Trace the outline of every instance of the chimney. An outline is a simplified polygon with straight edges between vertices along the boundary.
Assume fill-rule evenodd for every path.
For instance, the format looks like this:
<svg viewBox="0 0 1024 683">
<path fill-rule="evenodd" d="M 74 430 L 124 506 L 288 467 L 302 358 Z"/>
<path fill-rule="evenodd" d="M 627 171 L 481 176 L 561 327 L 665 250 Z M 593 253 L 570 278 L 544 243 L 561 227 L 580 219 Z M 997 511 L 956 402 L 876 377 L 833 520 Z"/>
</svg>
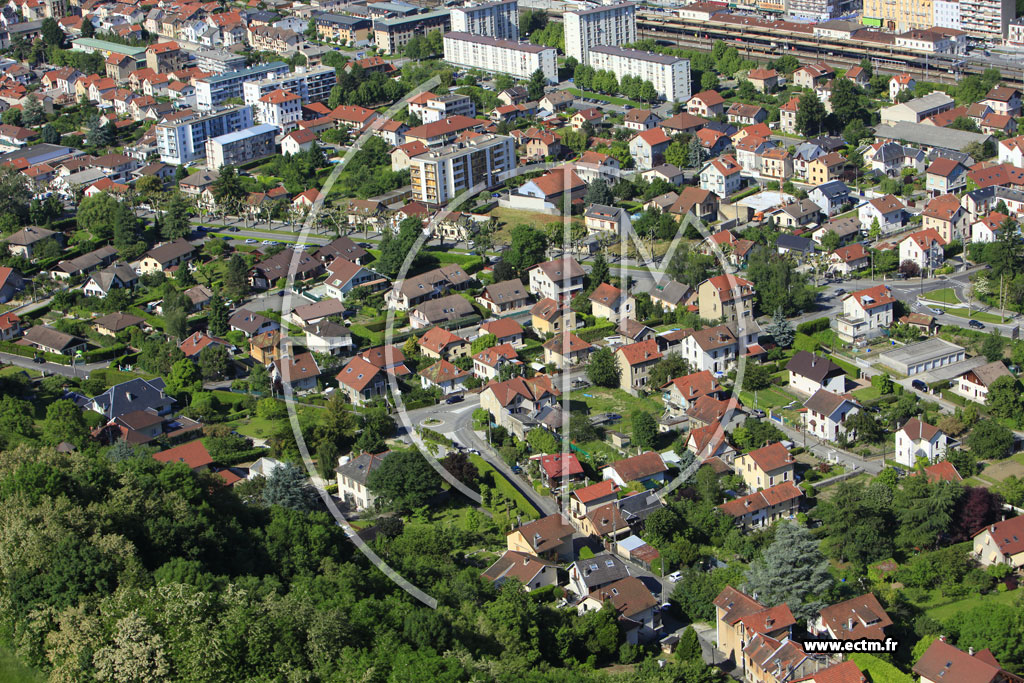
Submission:
<svg viewBox="0 0 1024 683">
<path fill-rule="evenodd" d="M 853 629 L 854 620 L 852 616 L 848 617 L 848 621 L 847 626 L 848 631 L 852 631 Z"/>
<path fill-rule="evenodd" d="M 971 656 L 975 655 L 974 654 L 974 650 L 973 646 L 969 646 L 968 650 L 968 654 Z"/>
</svg>

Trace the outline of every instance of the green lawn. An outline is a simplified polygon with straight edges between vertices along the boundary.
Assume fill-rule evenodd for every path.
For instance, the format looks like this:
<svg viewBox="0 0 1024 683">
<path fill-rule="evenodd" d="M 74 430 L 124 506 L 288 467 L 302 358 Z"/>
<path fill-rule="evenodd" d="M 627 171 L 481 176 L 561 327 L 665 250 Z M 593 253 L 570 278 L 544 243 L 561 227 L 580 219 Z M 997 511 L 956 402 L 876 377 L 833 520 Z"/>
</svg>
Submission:
<svg viewBox="0 0 1024 683">
<path fill-rule="evenodd" d="M 46 679 L 41 674 L 26 666 L 6 647 L 0 647 L 0 679 L 6 683 L 40 683 Z"/>
<path fill-rule="evenodd" d="M 604 95 L 588 91 L 585 92 L 576 88 L 567 88 L 566 91 L 578 97 L 585 97 L 599 100 L 613 104 L 624 106 L 628 105 L 638 108 L 644 108 L 646 105 L 632 100 Z"/>
<path fill-rule="evenodd" d="M 739 398 L 742 404 L 747 407 L 766 410 L 777 407 L 786 405 L 798 399 L 795 395 L 779 387 L 773 386 L 766 389 L 756 391 L 756 399 L 753 391 L 744 390 L 739 391 Z"/>
<path fill-rule="evenodd" d="M 873 386 L 869 386 L 852 392 L 853 396 L 861 401 L 867 401 L 876 399 L 881 396 L 880 390 Z"/>
<path fill-rule="evenodd" d="M 939 595 L 929 596 L 923 601 L 918 601 L 918 606 L 925 607 L 925 612 L 927 616 L 939 621 L 943 621 L 962 611 L 969 610 L 975 607 L 987 605 L 1013 605 L 1022 595 L 1021 590 L 1002 592 L 994 592 L 984 595 L 979 595 L 957 600 L 950 600 Z"/>
<path fill-rule="evenodd" d="M 596 466 L 622 459 L 622 455 L 608 443 L 598 440 L 575 444 L 591 457 L 588 457 L 578 453 L 578 457 L 582 460 Z"/>
<path fill-rule="evenodd" d="M 951 288 L 944 288 L 925 293 L 921 298 L 930 301 L 944 303 L 949 305 L 961 303 L 956 294 L 955 290 Z"/>
<path fill-rule="evenodd" d="M 995 323 L 1001 323 L 1006 321 L 997 315 L 981 311 L 971 311 L 966 308 L 949 308 L 937 303 L 933 302 L 933 304 L 943 310 L 946 314 L 962 318 L 970 318 L 978 320 L 982 322 Z"/>
<path fill-rule="evenodd" d="M 493 235 L 493 242 L 498 243 L 510 243 L 510 230 L 520 224 L 526 224 L 542 231 L 549 223 L 559 223 L 563 220 L 561 216 L 530 211 L 497 207 L 489 213 L 503 224 Z"/>
</svg>

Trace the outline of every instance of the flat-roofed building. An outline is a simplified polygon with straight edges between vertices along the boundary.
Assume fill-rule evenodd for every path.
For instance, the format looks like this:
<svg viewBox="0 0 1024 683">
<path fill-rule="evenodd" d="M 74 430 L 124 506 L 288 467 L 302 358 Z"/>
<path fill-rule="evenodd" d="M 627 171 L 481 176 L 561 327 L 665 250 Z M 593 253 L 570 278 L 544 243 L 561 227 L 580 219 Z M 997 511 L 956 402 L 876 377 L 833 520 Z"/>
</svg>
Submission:
<svg viewBox="0 0 1024 683">
<path fill-rule="evenodd" d="M 516 162 L 514 139 L 510 137 L 491 134 L 483 134 L 472 138 L 418 155 L 410 160 L 410 165 L 413 199 L 427 204 L 438 205 L 445 204 L 455 198 L 460 193 L 472 187 L 495 188 L 504 178 L 504 174 L 515 168 Z"/>
<path fill-rule="evenodd" d="M 515 41 L 519 39 L 519 21 L 517 0 L 501 0 L 497 1 L 451 8 L 451 27 L 453 31 L 493 37 L 499 39 Z"/>
<path fill-rule="evenodd" d="M 685 102 L 691 98 L 691 77 L 689 60 L 678 57 L 607 45 L 597 45 L 590 48 L 590 65 L 595 69 L 613 72 L 619 80 L 626 75 L 637 76 L 652 83 L 659 95 L 671 102 Z"/>
<path fill-rule="evenodd" d="M 270 124 L 261 124 L 246 129 L 209 139 L 206 143 L 206 164 L 209 169 L 218 170 L 224 166 L 241 164 L 273 155 L 276 150 L 275 137 L 280 129 Z"/>
<path fill-rule="evenodd" d="M 206 77 L 196 81 L 196 105 L 199 109 L 208 110 L 223 103 L 230 98 L 243 98 L 243 84 L 250 81 L 257 81 L 284 75 L 290 73 L 290 68 L 286 62 L 277 61 L 265 64 L 260 64 L 247 68 Z"/>
<path fill-rule="evenodd" d="M 444 35 L 443 41 L 445 61 L 454 65 L 511 75 L 519 78 L 528 79 L 535 71 L 540 70 L 548 83 L 558 83 L 557 49 L 513 40 L 507 40 L 460 32 L 451 32 Z"/>
<path fill-rule="evenodd" d="M 416 35 L 424 36 L 433 31 L 438 30 L 445 34 L 451 27 L 450 13 L 449 9 L 444 9 L 425 13 L 387 19 L 378 19 L 373 22 L 374 40 L 379 50 L 386 54 L 397 53 Z"/>
<path fill-rule="evenodd" d="M 599 45 L 621 45 L 637 42 L 636 19 L 636 6 L 632 3 L 622 3 L 575 11 L 567 11 L 563 15 L 565 42 L 565 52 L 567 56 L 576 58 L 579 63 L 589 64 L 591 47 Z"/>
<path fill-rule="evenodd" d="M 252 107 L 243 105 L 237 105 L 203 114 L 193 112 L 164 121 L 156 126 L 157 149 L 163 162 L 168 164 L 181 165 L 203 158 L 206 153 L 206 140 L 248 128 L 253 125 Z"/>
</svg>

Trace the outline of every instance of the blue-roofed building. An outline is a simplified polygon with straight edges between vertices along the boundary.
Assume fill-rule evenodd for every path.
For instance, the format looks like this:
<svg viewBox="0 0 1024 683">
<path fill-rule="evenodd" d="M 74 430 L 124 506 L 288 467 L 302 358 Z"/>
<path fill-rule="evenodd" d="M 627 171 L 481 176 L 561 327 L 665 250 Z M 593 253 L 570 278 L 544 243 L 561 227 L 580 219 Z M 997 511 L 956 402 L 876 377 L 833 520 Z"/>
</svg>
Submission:
<svg viewBox="0 0 1024 683">
<path fill-rule="evenodd" d="M 209 139 L 206 143 L 206 165 L 209 170 L 218 170 L 224 166 L 241 164 L 271 156 L 276 152 L 275 136 L 281 131 L 278 127 L 270 124 L 262 124 Z"/>
<path fill-rule="evenodd" d="M 276 61 L 266 64 L 259 64 L 248 68 L 206 77 L 196 82 L 196 102 L 199 109 L 208 110 L 223 103 L 230 98 L 243 98 L 243 84 L 250 81 L 257 81 L 282 76 L 289 73 L 290 69 L 287 63 L 280 61 Z"/>
<path fill-rule="evenodd" d="M 102 414 L 109 420 L 114 419 L 135 411 L 146 411 L 159 415 L 171 414 L 175 400 L 165 393 L 165 382 L 161 377 L 149 380 L 137 378 L 118 384 L 91 399 L 80 394 L 72 394 L 68 397 L 81 407 Z"/>
</svg>

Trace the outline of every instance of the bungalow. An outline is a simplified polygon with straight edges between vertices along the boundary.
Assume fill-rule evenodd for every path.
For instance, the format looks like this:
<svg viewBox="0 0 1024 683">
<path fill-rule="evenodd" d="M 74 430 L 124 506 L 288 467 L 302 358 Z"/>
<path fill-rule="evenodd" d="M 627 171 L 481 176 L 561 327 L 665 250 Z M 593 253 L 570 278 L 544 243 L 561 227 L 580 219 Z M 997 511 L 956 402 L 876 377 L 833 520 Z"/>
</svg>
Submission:
<svg viewBox="0 0 1024 683">
<path fill-rule="evenodd" d="M 602 479 L 611 480 L 619 487 L 624 487 L 633 482 L 644 484 L 660 484 L 664 482 L 667 469 L 661 456 L 656 451 L 649 451 L 639 455 L 617 461 L 602 469 Z"/>
<path fill-rule="evenodd" d="M 805 430 L 814 436 L 827 441 L 837 441 L 840 433 L 847 433 L 846 422 L 848 417 L 857 412 L 860 408 L 859 404 L 847 395 L 842 395 L 831 392 L 821 388 L 803 403 L 802 418 Z"/>
<path fill-rule="evenodd" d="M 413 329 L 420 329 L 433 325 L 451 323 L 476 314 L 472 303 L 457 293 L 443 297 L 427 301 L 412 309 L 409 317 Z"/>
<path fill-rule="evenodd" d="M 257 313 L 242 309 L 234 313 L 228 320 L 229 329 L 242 332 L 248 338 L 267 332 L 274 331 L 280 329 L 280 324 L 273 320 Z"/>
<path fill-rule="evenodd" d="M 594 350 L 592 345 L 571 333 L 563 335 L 557 335 L 544 343 L 544 364 L 553 364 L 558 370 L 564 370 L 569 367 L 578 365 L 587 361 Z"/>
<path fill-rule="evenodd" d="M 786 518 L 793 519 L 799 510 L 803 493 L 792 481 L 785 481 L 776 485 L 727 502 L 718 506 L 721 511 L 731 517 L 742 530 L 771 526 L 775 521 Z"/>
<path fill-rule="evenodd" d="M 529 305 L 529 293 L 520 279 L 515 278 L 488 285 L 475 300 L 492 313 L 501 314 L 520 311 Z"/>
<path fill-rule="evenodd" d="M 274 361 L 271 373 L 271 378 L 275 385 L 279 387 L 290 386 L 292 391 L 308 391 L 315 390 L 321 373 L 320 369 L 311 353 L 307 352 L 291 356 L 286 356 Z"/>
<path fill-rule="evenodd" d="M 559 569 L 557 564 L 543 560 L 531 554 L 508 550 L 480 575 L 499 588 L 504 582 L 510 579 L 515 579 L 522 585 L 524 590 L 528 592 L 557 584 Z"/>
<path fill-rule="evenodd" d="M 173 267 L 191 260 L 195 254 L 194 246 L 186 240 L 180 238 L 171 242 L 164 243 L 149 250 L 142 258 L 139 265 L 142 275 L 156 272 L 166 272 Z"/>
<path fill-rule="evenodd" d="M 419 372 L 421 386 L 426 389 L 439 388 L 446 395 L 463 391 L 465 382 L 471 375 L 468 371 L 462 370 L 447 360 L 442 359 L 432 365 Z"/>
<path fill-rule="evenodd" d="M 524 340 L 525 332 L 523 327 L 518 321 L 513 318 L 504 318 L 496 320 L 491 320 L 483 323 L 479 329 L 479 335 L 494 334 L 497 344 L 509 344 L 517 349 L 522 348 L 525 344 Z"/>
<path fill-rule="evenodd" d="M 755 492 L 770 488 L 782 483 L 795 481 L 795 471 L 796 461 L 790 454 L 788 450 L 780 441 L 751 451 L 745 454 L 737 455 L 734 462 L 735 471 L 742 476 L 748 491 Z"/>
<path fill-rule="evenodd" d="M 945 454 L 947 443 L 946 435 L 939 429 L 915 417 L 910 419 L 896 432 L 894 459 L 903 466 L 911 469 L 915 468 L 919 458 L 925 458 L 928 464 L 933 464 Z"/>
<path fill-rule="evenodd" d="M 957 376 L 953 389 L 954 392 L 970 400 L 984 404 L 987 400 L 988 389 L 996 380 L 1002 377 L 1014 377 L 1002 361 L 994 361 L 966 371 Z"/>
<path fill-rule="evenodd" d="M 42 352 L 71 356 L 81 351 L 85 351 L 87 347 L 86 341 L 73 335 L 67 334 L 45 325 L 38 325 L 29 328 L 23 332 L 23 340 L 30 346 Z"/>
<path fill-rule="evenodd" d="M 175 463 L 180 462 L 185 464 L 194 472 L 205 472 L 213 462 L 212 457 L 206 448 L 202 440 L 197 439 L 170 449 L 154 453 L 152 457 L 157 461 L 163 463 Z"/>
<path fill-rule="evenodd" d="M 829 359 L 820 357 L 810 352 L 801 350 L 796 352 L 786 365 L 786 369 L 789 373 L 789 388 L 803 395 L 811 395 L 820 390 L 841 394 L 845 392 L 846 382 L 845 371 Z"/>
</svg>

